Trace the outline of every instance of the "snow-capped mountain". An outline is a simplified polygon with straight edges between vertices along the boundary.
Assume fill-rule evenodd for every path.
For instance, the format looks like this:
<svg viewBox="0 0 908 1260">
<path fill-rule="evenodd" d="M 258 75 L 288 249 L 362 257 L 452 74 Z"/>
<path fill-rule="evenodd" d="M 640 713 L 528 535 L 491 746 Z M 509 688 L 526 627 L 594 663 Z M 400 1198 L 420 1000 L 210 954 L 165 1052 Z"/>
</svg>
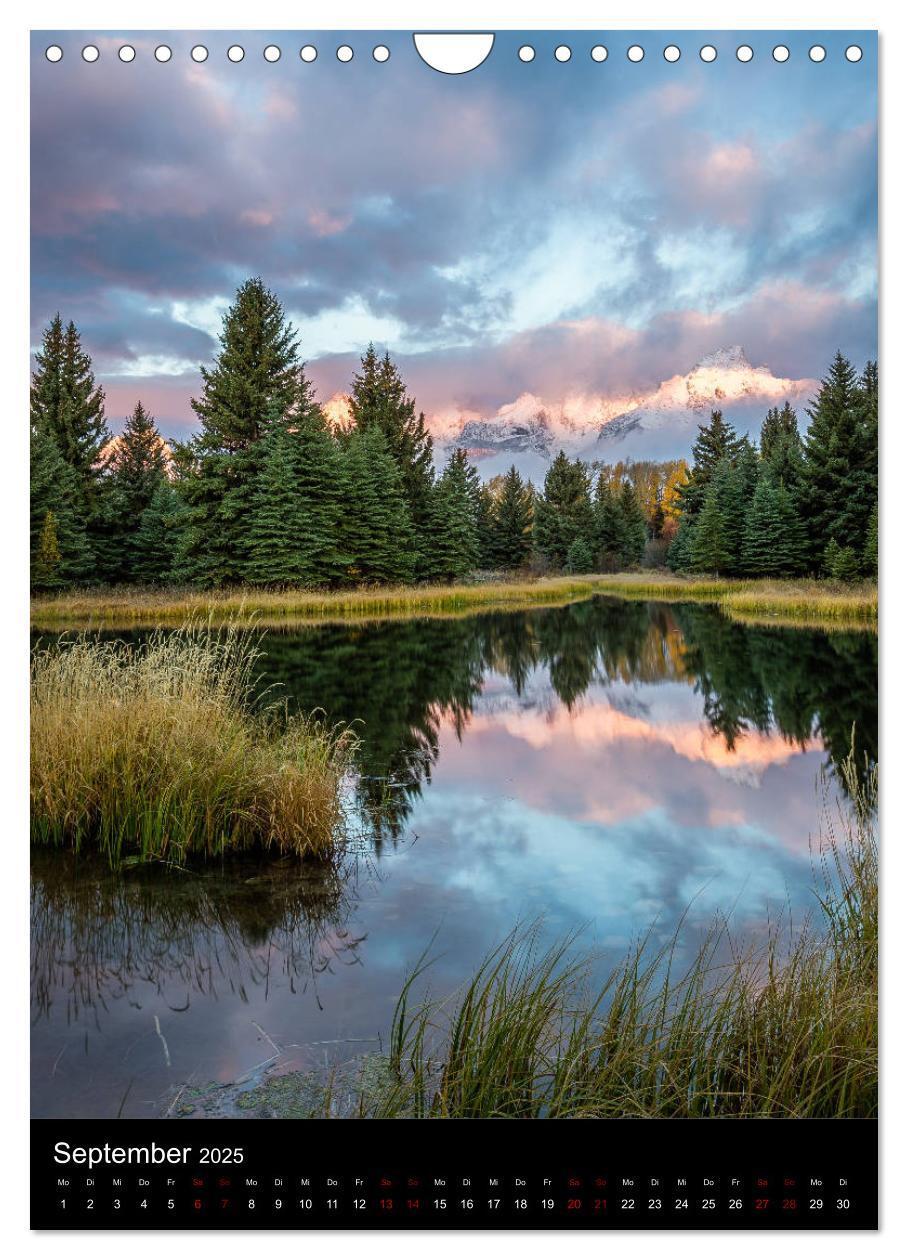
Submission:
<svg viewBox="0 0 908 1260">
<path fill-rule="evenodd" d="M 516 463 L 522 474 L 540 482 L 552 457 L 561 449 L 586 460 L 613 463 L 623 459 L 660 459 L 689 457 L 698 424 L 706 422 L 712 409 L 720 407 L 739 432 L 756 433 L 768 408 L 788 400 L 794 407 L 803 406 L 818 384 L 812 379 L 777 378 L 767 366 L 752 366 L 740 345 L 719 349 L 700 360 L 691 371 L 666 379 L 652 392 L 635 398 L 579 395 L 552 402 L 526 393 L 488 418 L 464 418 L 456 425 L 448 418 L 433 426 L 441 459 L 456 446 L 465 447 L 486 480 Z"/>
<path fill-rule="evenodd" d="M 741 346 L 730 346 L 702 358 L 689 373 L 672 377 L 638 405 L 601 425 L 594 446 L 588 449 L 591 456 L 608 460 L 631 457 L 668 458 L 688 454 L 698 424 L 703 423 L 714 409 L 720 408 L 740 432 L 752 432 L 758 429 L 767 409 L 788 400 L 795 406 L 804 402 L 815 387 L 817 382 L 774 377 L 769 367 L 751 365 Z"/>
</svg>

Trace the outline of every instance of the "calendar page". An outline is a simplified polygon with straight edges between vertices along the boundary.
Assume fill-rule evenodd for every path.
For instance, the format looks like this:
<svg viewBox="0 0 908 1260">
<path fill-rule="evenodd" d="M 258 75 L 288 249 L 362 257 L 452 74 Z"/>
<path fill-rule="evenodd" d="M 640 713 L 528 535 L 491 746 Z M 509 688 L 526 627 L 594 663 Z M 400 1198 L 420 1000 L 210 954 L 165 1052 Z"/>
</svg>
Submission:
<svg viewBox="0 0 908 1260">
<path fill-rule="evenodd" d="M 877 564 L 878 560 L 877 41 L 874 30 L 634 31 L 33 31 L 31 47 L 31 994 L 32 1227 L 40 1229 L 868 1229 L 877 1225 Z"/>
</svg>

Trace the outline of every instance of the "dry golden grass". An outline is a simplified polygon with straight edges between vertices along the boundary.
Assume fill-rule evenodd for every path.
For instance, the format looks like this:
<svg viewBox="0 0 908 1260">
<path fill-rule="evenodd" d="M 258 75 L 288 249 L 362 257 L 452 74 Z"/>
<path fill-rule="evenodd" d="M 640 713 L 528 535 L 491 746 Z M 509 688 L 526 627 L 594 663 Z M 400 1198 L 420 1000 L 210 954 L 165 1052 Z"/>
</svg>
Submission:
<svg viewBox="0 0 908 1260">
<path fill-rule="evenodd" d="M 780 624 L 827 626 L 875 625 L 877 614 L 876 585 L 847 586 L 816 580 L 739 580 L 687 578 L 667 573 L 645 572 L 613 575 L 586 575 L 467 584 L 363 588 L 336 591 L 295 588 L 271 591 L 243 588 L 220 591 L 201 591 L 190 588 L 83 590 L 33 598 L 31 607 L 32 623 L 38 630 L 150 628 L 180 624 L 200 615 L 218 625 L 253 616 L 260 627 L 285 627 L 322 621 L 374 620 L 418 616 L 455 616 L 481 610 L 504 610 L 563 604 L 601 593 L 639 600 L 717 602 L 731 617 Z"/>
<path fill-rule="evenodd" d="M 250 703 L 258 641 L 249 629 L 229 627 L 218 633 L 206 625 L 188 625 L 175 632 L 156 634 L 140 646 L 81 637 L 33 653 L 31 695 L 31 828 L 34 841 L 49 844 L 96 847 L 115 862 L 126 856 L 178 861 L 195 854 L 210 855 L 232 848 L 260 846 L 300 854 L 331 854 L 343 830 L 342 785 L 353 743 L 349 732 L 326 729 L 315 721 L 251 708 Z"/>
</svg>

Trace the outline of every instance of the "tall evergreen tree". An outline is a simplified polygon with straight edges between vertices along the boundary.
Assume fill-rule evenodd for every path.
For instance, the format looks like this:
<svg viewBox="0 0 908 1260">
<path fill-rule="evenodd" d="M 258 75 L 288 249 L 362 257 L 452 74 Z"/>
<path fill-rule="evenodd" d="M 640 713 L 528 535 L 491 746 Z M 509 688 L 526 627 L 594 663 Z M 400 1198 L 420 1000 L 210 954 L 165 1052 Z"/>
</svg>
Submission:
<svg viewBox="0 0 908 1260">
<path fill-rule="evenodd" d="M 166 456 L 164 443 L 153 418 L 139 400 L 127 421 L 123 432 L 115 441 L 108 457 L 102 504 L 103 531 L 95 546 L 102 572 L 107 580 L 127 582 L 137 580 L 134 575 L 139 562 L 137 524 L 150 504 L 159 486 L 166 478 Z"/>
<path fill-rule="evenodd" d="M 593 534 L 597 565 L 606 571 L 613 571 L 621 567 L 624 562 L 623 554 L 625 542 L 624 518 L 620 508 L 618 494 L 607 473 L 604 469 L 600 474 L 596 484 L 593 508 L 594 530 Z"/>
<path fill-rule="evenodd" d="M 622 565 L 626 567 L 638 565 L 642 558 L 647 538 L 647 527 L 643 511 L 633 487 L 629 481 L 624 481 L 620 492 L 617 505 L 620 516 L 620 545 Z"/>
<path fill-rule="evenodd" d="M 760 462 L 770 471 L 776 482 L 782 484 L 790 495 L 799 503 L 803 489 L 804 467 L 804 445 L 798 427 L 796 413 L 786 401 L 782 409 L 773 408 L 768 412 L 761 429 L 760 440 Z"/>
<path fill-rule="evenodd" d="M 537 549 L 551 563 L 563 568 L 571 544 L 578 536 L 591 545 L 594 532 L 593 512 L 589 494 L 589 478 L 586 468 L 580 460 L 570 461 L 563 451 L 559 452 L 546 473 L 543 492 L 537 502 L 534 525 L 534 542 Z"/>
<path fill-rule="evenodd" d="M 342 525 L 342 547 L 350 559 L 354 575 L 361 580 L 376 582 L 406 582 L 413 579 L 416 569 L 416 546 L 408 505 L 402 489 L 399 468 L 389 451 L 385 437 L 378 426 L 372 425 L 352 432 L 344 452 L 349 506 Z"/>
<path fill-rule="evenodd" d="M 96 384 L 89 355 L 82 349 L 80 334 L 71 320 L 65 327 L 58 312 L 44 332 L 41 349 L 34 354 L 37 366 L 32 376 L 30 400 L 32 424 L 52 434 L 63 460 L 76 472 L 85 500 L 86 511 L 90 514 L 93 504 L 92 497 L 102 472 L 102 452 L 110 437 L 105 418 L 103 390 Z"/>
<path fill-rule="evenodd" d="M 734 562 L 734 556 L 727 542 L 724 517 L 720 496 L 721 483 L 717 477 L 708 486 L 702 507 L 696 519 L 690 545 L 690 562 L 694 571 L 719 575 L 729 572 Z"/>
<path fill-rule="evenodd" d="M 807 553 L 807 539 L 804 527 L 785 488 L 767 468 L 758 481 L 746 518 L 739 571 L 751 576 L 793 576 L 805 571 Z"/>
<path fill-rule="evenodd" d="M 802 510 L 808 530 L 813 565 L 819 566 L 830 540 L 860 556 L 863 552 L 870 516 L 877 499 L 877 445 L 875 369 L 859 385 L 852 364 L 838 351 L 816 397 L 807 408 L 811 421 L 806 438 Z"/>
<path fill-rule="evenodd" d="M 465 450 L 457 449 L 452 453 L 444 470 L 433 490 L 434 504 L 433 523 L 429 553 L 431 557 L 431 577 L 449 580 L 461 579 L 477 568 L 479 561 L 479 541 L 477 517 L 477 497 L 474 493 L 475 470 L 468 464 Z"/>
<path fill-rule="evenodd" d="M 299 367 L 295 332 L 279 301 L 258 277 L 243 283 L 224 318 L 219 351 L 212 368 L 202 368 L 203 386 L 202 396 L 191 403 L 202 425 L 198 435 L 174 451 L 180 489 L 188 508 L 179 564 L 182 577 L 208 585 L 219 585 L 240 580 L 245 577 L 251 524 L 256 505 L 262 448 L 260 442 L 269 427 L 284 420 L 299 398 Z"/>
<path fill-rule="evenodd" d="M 704 505 L 707 490 L 717 467 L 723 460 L 733 463 L 740 450 L 741 442 L 732 425 L 725 421 L 721 410 L 712 410 L 709 425 L 698 425 L 698 432 L 693 449 L 693 465 L 689 471 L 687 481 L 676 490 L 684 512 L 695 517 Z"/>
<path fill-rule="evenodd" d="M 62 585 L 90 581 L 94 576 L 94 553 L 88 538 L 84 497 L 77 473 L 63 458 L 51 431 L 33 424 L 30 431 L 30 545 L 33 576 L 48 513 L 53 513 L 54 533 L 61 561 L 55 571 L 55 585 Z"/>
<path fill-rule="evenodd" d="M 878 570 L 878 505 L 874 505 L 868 526 L 868 531 L 862 558 L 864 571 L 871 576 L 876 577 Z"/>
<path fill-rule="evenodd" d="M 504 477 L 497 498 L 494 503 L 491 528 L 494 565 L 505 569 L 519 569 L 528 563 L 532 547 L 534 496 L 532 486 L 524 482 L 513 464 Z"/>
<path fill-rule="evenodd" d="M 401 487 L 407 502 L 410 519 L 416 532 L 417 576 L 431 576 L 431 557 L 423 541 L 427 535 L 433 510 L 432 491 L 434 481 L 432 440 L 426 427 L 424 414 L 416 412 L 414 399 L 409 397 L 399 371 L 387 352 L 380 359 L 371 342 L 352 383 L 350 405 L 355 428 L 362 430 L 375 425 L 384 437 L 388 451 L 398 467 Z"/>
<path fill-rule="evenodd" d="M 131 580 L 148 585 L 164 583 L 171 579 L 185 509 L 175 488 L 165 476 L 158 483 L 147 506 L 138 519 L 133 540 Z"/>
</svg>

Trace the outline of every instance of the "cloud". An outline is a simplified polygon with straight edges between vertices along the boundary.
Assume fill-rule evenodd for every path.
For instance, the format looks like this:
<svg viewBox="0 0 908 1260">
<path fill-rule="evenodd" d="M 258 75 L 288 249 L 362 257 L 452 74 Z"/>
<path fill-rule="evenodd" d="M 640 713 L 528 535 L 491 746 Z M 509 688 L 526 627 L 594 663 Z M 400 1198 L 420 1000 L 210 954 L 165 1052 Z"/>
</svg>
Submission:
<svg viewBox="0 0 908 1260">
<path fill-rule="evenodd" d="M 300 330 L 302 351 L 327 396 L 346 386 L 358 351 L 372 338 L 402 357 L 410 385 L 427 410 L 494 409 L 528 391 L 545 397 L 650 389 L 721 344 L 736 342 L 785 377 L 818 377 L 837 346 L 858 360 L 876 353 L 876 149 L 873 62 L 824 66 L 821 78 L 798 43 L 783 78 L 764 52 L 742 72 L 724 35 L 716 66 L 685 56 L 675 68 L 650 59 L 638 67 L 612 56 L 605 65 L 537 59 L 530 72 L 513 55 L 521 35 L 501 35 L 496 54 L 469 83 L 426 70 L 403 34 L 388 33 L 391 61 L 383 67 L 359 56 L 346 68 L 321 57 L 309 67 L 288 56 L 271 66 L 252 56 L 233 66 L 214 40 L 210 60 L 200 67 L 187 58 L 191 35 L 174 32 L 172 63 L 154 62 L 151 38 L 129 36 L 139 55 L 129 67 L 111 66 L 117 39 L 111 36 L 94 68 L 69 55 L 55 67 L 43 61 L 44 36 L 36 40 L 32 100 L 33 338 L 57 309 L 77 321 L 102 373 L 127 377 L 171 401 L 173 424 L 189 424 L 188 398 L 178 405 L 171 385 L 214 354 L 223 308 L 246 275 L 260 275 L 280 294 Z"/>
</svg>

